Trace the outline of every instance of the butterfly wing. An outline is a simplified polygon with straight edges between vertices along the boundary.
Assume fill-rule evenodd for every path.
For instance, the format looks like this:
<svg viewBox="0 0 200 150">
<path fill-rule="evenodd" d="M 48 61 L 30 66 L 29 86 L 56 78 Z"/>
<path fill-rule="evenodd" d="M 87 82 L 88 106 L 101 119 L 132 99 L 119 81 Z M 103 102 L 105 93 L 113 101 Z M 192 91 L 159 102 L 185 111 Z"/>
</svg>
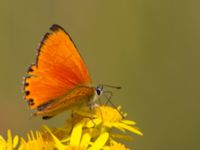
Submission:
<svg viewBox="0 0 200 150">
<path fill-rule="evenodd" d="M 93 87 L 82 86 L 78 86 L 76 87 L 70 91 L 65 95 L 64 96 L 57 98 L 59 99 L 52 100 L 44 104 L 39 106 L 37 109 L 38 111 L 33 114 L 36 116 L 43 116 L 43 119 L 47 119 L 52 117 L 61 112 L 70 108 L 71 109 L 75 110 L 76 109 L 80 109 L 80 107 L 89 105 L 88 104 L 88 101 L 91 100 L 94 95 L 94 92 L 95 88 Z"/>
<path fill-rule="evenodd" d="M 35 64 L 31 65 L 28 70 L 27 75 L 24 80 L 25 98 L 28 102 L 30 109 L 35 109 L 42 105 L 65 95 L 67 92 L 80 85 L 91 86 L 91 80 L 87 69 L 85 64 L 69 35 L 65 32 L 63 28 L 57 25 L 53 25 L 50 29 L 51 31 L 45 35 L 39 47 L 37 59 Z"/>
</svg>

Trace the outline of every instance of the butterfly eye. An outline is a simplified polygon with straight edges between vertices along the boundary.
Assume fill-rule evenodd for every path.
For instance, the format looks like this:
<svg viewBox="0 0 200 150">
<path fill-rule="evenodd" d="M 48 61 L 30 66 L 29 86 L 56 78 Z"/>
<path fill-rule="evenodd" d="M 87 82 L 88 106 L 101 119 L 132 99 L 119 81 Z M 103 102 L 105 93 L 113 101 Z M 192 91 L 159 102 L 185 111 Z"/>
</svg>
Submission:
<svg viewBox="0 0 200 150">
<path fill-rule="evenodd" d="M 96 89 L 97 95 L 100 95 L 101 93 L 100 89 Z"/>
<path fill-rule="evenodd" d="M 102 89 L 99 87 L 97 87 L 96 90 L 97 95 L 101 95 L 103 89 Z"/>
</svg>

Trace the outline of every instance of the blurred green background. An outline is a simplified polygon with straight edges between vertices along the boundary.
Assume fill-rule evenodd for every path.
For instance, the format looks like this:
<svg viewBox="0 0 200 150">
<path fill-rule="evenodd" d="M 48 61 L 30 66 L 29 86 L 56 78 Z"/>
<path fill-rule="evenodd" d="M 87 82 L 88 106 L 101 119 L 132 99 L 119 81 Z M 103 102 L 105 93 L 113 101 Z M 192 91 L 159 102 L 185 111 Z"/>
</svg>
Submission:
<svg viewBox="0 0 200 150">
<path fill-rule="evenodd" d="M 95 84 L 104 83 L 123 86 L 123 90 L 113 90 L 114 96 L 112 100 L 115 105 L 122 105 L 124 111 L 128 112 L 128 117 L 136 121 L 144 134 L 144 137 L 134 136 L 135 141 L 129 144 L 129 148 L 137 150 L 195 150 L 200 149 L 200 67 L 200 2 L 196 0 L 186 1 L 171 0 L 165 1 L 154 0 L 150 1 L 146 0 L 124 0 L 126 1 L 106 0 L 97 1 L 91 0 L 61 0 L 57 1 L 53 0 L 36 0 L 32 1 L 22 0 L 13 1 L 9 0 L 0 0 L 0 66 L 1 70 L 0 77 L 0 134 L 5 135 L 8 128 L 12 129 L 13 133 L 23 136 L 31 129 L 36 130 L 43 124 L 47 124 L 52 127 L 62 125 L 67 115 L 65 113 L 45 122 L 39 118 L 30 119 L 30 112 L 25 101 L 23 100 L 22 87 L 22 78 L 25 74 L 28 66 L 35 61 L 36 49 L 43 35 L 50 30 L 47 29 L 53 24 L 56 23 L 62 26 L 70 33 L 86 62 L 93 80 Z"/>
</svg>

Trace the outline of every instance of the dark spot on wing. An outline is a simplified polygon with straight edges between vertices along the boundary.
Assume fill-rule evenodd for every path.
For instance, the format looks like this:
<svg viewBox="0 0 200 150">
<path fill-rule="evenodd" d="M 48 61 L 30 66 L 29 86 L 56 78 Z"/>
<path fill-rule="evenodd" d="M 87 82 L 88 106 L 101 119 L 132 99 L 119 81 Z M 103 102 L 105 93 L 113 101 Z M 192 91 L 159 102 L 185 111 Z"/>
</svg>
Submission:
<svg viewBox="0 0 200 150">
<path fill-rule="evenodd" d="M 32 98 L 28 100 L 28 105 L 32 105 L 31 106 L 35 104 L 33 99 Z"/>
<path fill-rule="evenodd" d="M 32 68 L 32 64 L 28 69 L 27 73 L 28 72 L 33 72 L 34 70 Z"/>
<path fill-rule="evenodd" d="M 42 118 L 43 120 L 47 120 L 53 117 L 54 116 L 43 116 Z"/>
<path fill-rule="evenodd" d="M 60 29 L 64 31 L 64 29 L 60 26 L 56 24 L 53 24 L 50 28 L 51 31 L 58 31 Z"/>
<path fill-rule="evenodd" d="M 28 96 L 30 93 L 30 91 L 25 91 L 25 95 Z"/>
<path fill-rule="evenodd" d="M 49 106 L 55 101 L 53 100 L 50 101 L 45 103 L 37 107 L 38 112 L 39 111 L 42 111 L 47 108 L 49 107 L 47 106 Z"/>
</svg>

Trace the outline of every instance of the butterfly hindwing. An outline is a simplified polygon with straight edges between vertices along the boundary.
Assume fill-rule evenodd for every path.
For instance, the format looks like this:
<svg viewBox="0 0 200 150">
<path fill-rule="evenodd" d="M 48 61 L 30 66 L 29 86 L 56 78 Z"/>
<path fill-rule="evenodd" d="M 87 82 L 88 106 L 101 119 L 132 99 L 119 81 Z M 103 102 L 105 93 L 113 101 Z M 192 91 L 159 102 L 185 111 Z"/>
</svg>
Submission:
<svg viewBox="0 0 200 150">
<path fill-rule="evenodd" d="M 48 102 L 44 104 L 39 106 L 37 109 L 38 111 L 33 114 L 37 116 L 39 115 L 42 116 L 54 116 L 59 113 L 63 111 L 69 109 L 67 108 L 76 109 L 80 109 L 80 107 L 88 105 L 89 100 L 94 96 L 94 87 L 82 86 L 76 86 L 78 87 L 74 88 L 71 90 L 65 95 L 54 100 L 48 101 Z"/>
</svg>

